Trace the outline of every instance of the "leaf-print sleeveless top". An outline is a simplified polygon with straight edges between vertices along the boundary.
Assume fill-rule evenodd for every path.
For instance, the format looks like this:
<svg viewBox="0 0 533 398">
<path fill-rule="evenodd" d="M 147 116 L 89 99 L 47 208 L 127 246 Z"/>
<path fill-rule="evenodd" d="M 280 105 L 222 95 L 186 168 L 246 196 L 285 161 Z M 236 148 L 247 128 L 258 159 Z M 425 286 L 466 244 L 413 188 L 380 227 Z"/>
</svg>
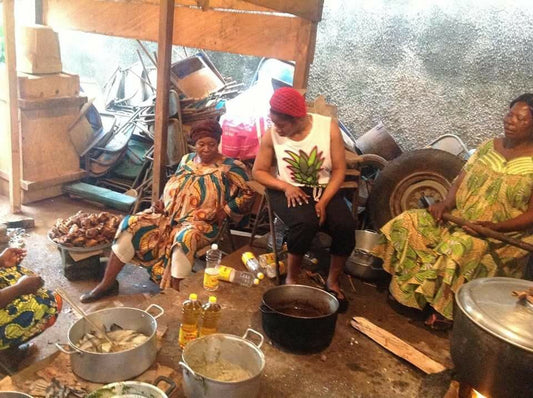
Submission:
<svg viewBox="0 0 533 398">
<path fill-rule="evenodd" d="M 494 140 L 489 140 L 482 144 L 464 166 L 465 177 L 457 192 L 456 199 L 456 215 L 471 220 L 499 222 L 514 218 L 527 211 L 529 204 L 529 200 L 533 192 L 533 157 L 529 156 L 518 157 L 507 161 L 501 154 L 494 149 Z"/>
<path fill-rule="evenodd" d="M 296 186 L 318 187 L 327 185 L 329 181 L 332 167 L 330 149 L 330 134 L 331 118 L 324 116 L 310 113 L 312 120 L 312 127 L 307 137 L 300 141 L 296 141 L 289 138 L 280 136 L 273 127 L 271 131 L 277 163 L 278 173 L 278 177 L 282 180 Z"/>
</svg>

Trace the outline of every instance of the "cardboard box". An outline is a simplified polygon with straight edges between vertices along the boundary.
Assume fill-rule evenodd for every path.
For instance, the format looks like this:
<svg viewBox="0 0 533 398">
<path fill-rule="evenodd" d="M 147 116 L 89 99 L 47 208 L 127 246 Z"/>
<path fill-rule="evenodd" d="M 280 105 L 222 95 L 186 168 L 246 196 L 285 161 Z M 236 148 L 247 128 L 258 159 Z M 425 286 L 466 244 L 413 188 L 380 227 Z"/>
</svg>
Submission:
<svg viewBox="0 0 533 398">
<path fill-rule="evenodd" d="M 51 27 L 42 25 L 32 25 L 30 26 L 22 26 L 18 29 L 17 36 L 17 70 L 20 72 L 35 74 L 60 73 L 62 71 L 62 67 L 58 35 Z"/>
</svg>

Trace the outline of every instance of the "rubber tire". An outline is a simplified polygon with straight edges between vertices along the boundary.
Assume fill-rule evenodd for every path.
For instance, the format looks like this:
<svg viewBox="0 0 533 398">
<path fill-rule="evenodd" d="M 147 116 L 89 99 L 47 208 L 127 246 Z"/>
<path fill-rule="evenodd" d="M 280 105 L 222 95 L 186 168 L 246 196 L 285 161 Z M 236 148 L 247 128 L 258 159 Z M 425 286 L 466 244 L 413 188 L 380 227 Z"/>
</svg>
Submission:
<svg viewBox="0 0 533 398">
<path fill-rule="evenodd" d="M 436 185 L 447 192 L 453 180 L 460 172 L 464 164 L 464 160 L 445 151 L 429 148 L 404 153 L 388 163 L 378 176 L 368 198 L 367 207 L 371 223 L 375 229 L 381 228 L 384 224 L 404 211 L 419 206 L 400 206 L 401 201 L 392 196 L 397 196 L 399 188 L 405 193 L 405 188 L 409 189 L 409 185 L 432 189 Z M 410 185 L 409 177 L 415 181 Z M 436 201 L 442 199 L 437 197 Z"/>
</svg>

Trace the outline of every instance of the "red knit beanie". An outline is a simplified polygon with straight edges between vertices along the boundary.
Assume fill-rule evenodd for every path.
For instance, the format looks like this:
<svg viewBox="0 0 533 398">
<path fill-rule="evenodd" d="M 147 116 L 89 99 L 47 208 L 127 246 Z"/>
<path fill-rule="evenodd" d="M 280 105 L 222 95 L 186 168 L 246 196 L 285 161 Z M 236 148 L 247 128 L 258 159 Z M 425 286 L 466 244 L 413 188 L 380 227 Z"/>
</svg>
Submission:
<svg viewBox="0 0 533 398">
<path fill-rule="evenodd" d="M 306 103 L 304 97 L 295 89 L 291 87 L 282 87 L 275 91 L 270 100 L 271 110 L 283 114 L 295 117 L 303 117 L 307 115 Z"/>
</svg>

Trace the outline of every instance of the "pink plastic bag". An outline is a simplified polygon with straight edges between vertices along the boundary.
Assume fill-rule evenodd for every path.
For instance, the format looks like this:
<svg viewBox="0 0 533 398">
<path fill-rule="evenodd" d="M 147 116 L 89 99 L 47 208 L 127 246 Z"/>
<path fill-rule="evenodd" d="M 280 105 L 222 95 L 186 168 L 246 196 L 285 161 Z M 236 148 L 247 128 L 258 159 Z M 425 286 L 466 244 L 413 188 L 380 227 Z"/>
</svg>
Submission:
<svg viewBox="0 0 533 398">
<path fill-rule="evenodd" d="M 261 137 L 267 130 L 271 124 L 269 117 L 269 106 L 268 102 L 273 92 L 271 87 L 256 85 L 226 103 L 226 112 L 221 118 L 220 123 L 223 131 L 221 139 L 221 153 L 227 156 L 238 159 L 243 160 L 251 159 L 255 158 L 259 149 Z"/>
<path fill-rule="evenodd" d="M 252 124 L 253 120 L 245 121 L 237 121 L 227 118 L 222 121 L 222 126 L 223 132 L 221 140 L 221 150 L 224 155 L 241 160 L 254 159 L 259 149 L 261 137 L 266 130 L 266 123 L 265 118 L 260 117 Z"/>
</svg>

